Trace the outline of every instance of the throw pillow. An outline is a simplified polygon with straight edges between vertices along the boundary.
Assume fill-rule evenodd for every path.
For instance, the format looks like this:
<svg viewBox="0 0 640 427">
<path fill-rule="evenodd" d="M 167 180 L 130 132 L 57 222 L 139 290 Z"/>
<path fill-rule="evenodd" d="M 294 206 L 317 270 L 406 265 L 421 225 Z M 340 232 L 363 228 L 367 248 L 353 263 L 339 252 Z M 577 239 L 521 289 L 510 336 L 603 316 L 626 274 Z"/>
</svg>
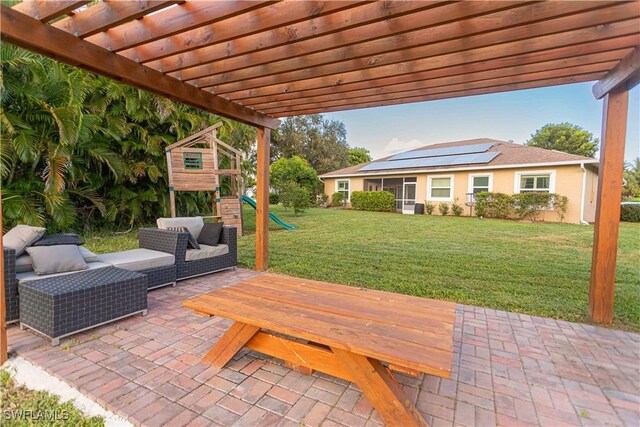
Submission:
<svg viewBox="0 0 640 427">
<path fill-rule="evenodd" d="M 56 234 L 48 235 L 44 234 L 41 238 L 34 242 L 31 246 L 43 246 L 66 245 L 75 245 L 79 246 L 85 244 L 77 234 Z"/>
<path fill-rule="evenodd" d="M 212 246 L 217 246 L 220 242 L 220 240 L 224 223 L 219 222 L 217 223 L 205 223 L 202 229 L 198 238 L 198 243 L 207 245 Z"/>
<path fill-rule="evenodd" d="M 16 250 L 16 256 L 19 256 L 24 253 L 26 248 L 44 235 L 46 229 L 41 227 L 34 227 L 26 225 L 17 225 L 17 226 L 8 231 L 3 237 L 3 246 L 9 248 Z"/>
<path fill-rule="evenodd" d="M 200 249 L 200 247 L 196 239 L 187 227 L 183 226 L 181 227 L 167 227 L 167 230 L 180 232 L 184 232 L 188 233 L 189 237 L 188 242 L 188 246 L 186 246 L 190 249 Z"/>
<path fill-rule="evenodd" d="M 38 275 L 43 275 L 68 272 L 75 271 L 86 270 L 88 267 L 81 254 L 77 245 L 58 245 L 56 246 L 50 246 L 30 247 L 26 249 L 32 260 L 34 272 Z"/>
<path fill-rule="evenodd" d="M 96 254 L 86 248 L 82 246 L 79 246 L 79 250 L 85 262 L 89 263 L 94 262 L 98 262 L 98 258 Z"/>
<path fill-rule="evenodd" d="M 28 253 L 24 253 L 24 254 L 16 258 L 16 266 L 15 264 L 16 273 L 21 273 L 33 271 L 33 266 L 32 262 L 31 257 Z M 84 247 L 78 246 L 79 250 L 83 258 L 86 263 L 98 262 L 98 256 L 92 252 Z"/>
</svg>

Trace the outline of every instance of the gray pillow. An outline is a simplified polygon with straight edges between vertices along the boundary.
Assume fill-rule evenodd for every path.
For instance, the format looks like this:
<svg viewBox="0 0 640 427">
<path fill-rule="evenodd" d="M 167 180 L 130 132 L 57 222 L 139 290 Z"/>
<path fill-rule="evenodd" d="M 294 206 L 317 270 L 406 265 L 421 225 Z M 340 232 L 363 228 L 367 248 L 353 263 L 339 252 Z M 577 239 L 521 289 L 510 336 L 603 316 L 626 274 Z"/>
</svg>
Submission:
<svg viewBox="0 0 640 427">
<path fill-rule="evenodd" d="M 16 256 L 19 256 L 24 253 L 25 249 L 44 235 L 46 229 L 42 227 L 34 227 L 26 225 L 17 225 L 6 233 L 3 237 L 3 246 L 9 248 L 16 250 Z"/>
<path fill-rule="evenodd" d="M 165 228 L 170 231 L 182 232 L 187 233 L 189 234 L 188 239 L 188 245 L 187 247 L 191 249 L 200 249 L 198 242 L 195 237 L 189 230 L 186 226 L 182 226 L 174 227 L 169 226 L 169 227 Z"/>
<path fill-rule="evenodd" d="M 50 246 L 30 247 L 26 249 L 31 257 L 34 272 L 38 275 L 43 275 L 67 272 L 73 271 L 86 270 L 88 267 L 81 254 L 78 246 L 74 245 L 58 245 L 56 246 Z"/>
<path fill-rule="evenodd" d="M 79 246 L 85 244 L 80 237 L 76 234 L 54 234 L 50 235 L 45 234 L 41 238 L 34 242 L 31 246 L 42 246 L 65 245 L 75 245 Z"/>
<path fill-rule="evenodd" d="M 28 253 L 26 253 L 16 258 L 16 264 L 15 268 L 17 273 L 21 273 L 33 271 L 33 266 L 32 262 L 31 257 Z M 84 247 L 78 246 L 79 250 L 83 258 L 86 263 L 98 262 L 98 256 L 92 252 Z"/>
</svg>

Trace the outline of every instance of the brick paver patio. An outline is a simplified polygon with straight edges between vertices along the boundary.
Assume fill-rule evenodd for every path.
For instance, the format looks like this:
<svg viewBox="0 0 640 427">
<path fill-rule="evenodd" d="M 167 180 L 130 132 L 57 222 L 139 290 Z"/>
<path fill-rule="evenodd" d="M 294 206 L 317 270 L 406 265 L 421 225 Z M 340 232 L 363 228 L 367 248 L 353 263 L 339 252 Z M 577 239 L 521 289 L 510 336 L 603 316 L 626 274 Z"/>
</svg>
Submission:
<svg viewBox="0 0 640 427">
<path fill-rule="evenodd" d="M 60 347 L 52 347 L 48 341 L 17 327 L 9 327 L 9 347 L 19 355 L 40 366 L 133 423 L 152 426 L 213 425 L 263 426 L 270 425 L 321 425 L 380 426 L 380 418 L 354 385 L 322 374 L 308 376 L 282 367 L 279 362 L 244 351 L 227 367 L 218 371 L 200 362 L 201 358 L 232 322 L 224 319 L 199 317 L 178 305 L 183 300 L 250 277 L 258 273 L 246 269 L 202 277 L 179 283 L 177 287 L 150 291 L 148 317 L 138 316 L 62 340 Z M 408 394 L 431 425 L 640 425 L 640 335 L 626 332 L 458 304 L 454 345 L 454 362 L 452 379 L 443 379 L 427 376 L 421 379 L 396 375 Z"/>
</svg>

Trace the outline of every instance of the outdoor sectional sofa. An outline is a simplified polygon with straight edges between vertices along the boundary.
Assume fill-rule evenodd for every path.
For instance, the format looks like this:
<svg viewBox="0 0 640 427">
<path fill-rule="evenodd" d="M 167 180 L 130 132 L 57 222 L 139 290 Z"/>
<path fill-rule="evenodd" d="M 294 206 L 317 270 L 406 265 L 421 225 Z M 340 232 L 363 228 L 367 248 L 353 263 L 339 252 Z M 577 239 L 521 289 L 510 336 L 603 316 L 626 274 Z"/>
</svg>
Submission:
<svg viewBox="0 0 640 427">
<path fill-rule="evenodd" d="M 8 323 L 20 321 L 21 325 L 37 331 L 52 339 L 53 345 L 57 344 L 62 337 L 128 316 L 140 313 L 146 314 L 146 291 L 168 285 L 175 285 L 178 280 L 237 267 L 237 247 L 236 228 L 223 226 L 219 245 L 198 250 L 188 249 L 189 233 L 152 228 L 139 229 L 139 249 L 97 255 L 88 263 L 86 270 L 44 275 L 38 275 L 33 271 L 23 271 L 16 273 L 16 251 L 10 248 L 4 248 L 4 266 L 7 315 L 6 319 Z M 141 298 L 141 285 L 144 291 Z"/>
</svg>

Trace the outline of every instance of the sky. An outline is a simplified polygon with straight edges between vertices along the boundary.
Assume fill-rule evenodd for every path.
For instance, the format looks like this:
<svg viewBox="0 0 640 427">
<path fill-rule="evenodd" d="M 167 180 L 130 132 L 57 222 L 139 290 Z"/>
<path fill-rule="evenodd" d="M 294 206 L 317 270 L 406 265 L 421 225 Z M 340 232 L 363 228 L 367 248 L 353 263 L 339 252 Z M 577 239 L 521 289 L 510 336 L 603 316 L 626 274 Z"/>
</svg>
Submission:
<svg viewBox="0 0 640 427">
<path fill-rule="evenodd" d="M 490 138 L 524 144 L 535 131 L 546 124 L 568 122 L 580 126 L 593 133 L 595 137 L 601 138 L 602 101 L 595 99 L 591 91 L 594 82 L 568 85 L 418 103 L 323 114 L 327 118 L 342 121 L 346 126 L 348 144 L 353 147 L 363 147 L 369 149 L 374 159 L 394 153 L 435 143 L 477 138 Z M 640 85 L 630 92 L 627 136 L 625 160 L 630 161 L 640 156 Z"/>
</svg>

